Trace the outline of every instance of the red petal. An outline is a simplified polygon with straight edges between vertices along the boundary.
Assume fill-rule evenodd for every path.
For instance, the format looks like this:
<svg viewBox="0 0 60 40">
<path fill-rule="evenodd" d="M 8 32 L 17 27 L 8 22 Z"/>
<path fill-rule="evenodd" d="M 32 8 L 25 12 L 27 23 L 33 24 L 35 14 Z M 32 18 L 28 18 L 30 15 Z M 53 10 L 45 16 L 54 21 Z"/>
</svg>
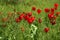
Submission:
<svg viewBox="0 0 60 40">
<path fill-rule="evenodd" d="M 45 12 L 49 12 L 51 10 L 49 8 L 45 8 Z"/>
<path fill-rule="evenodd" d="M 19 20 L 21 19 L 17 18 L 15 19 L 17 23 L 21 21 Z"/>
<path fill-rule="evenodd" d="M 40 14 L 41 12 L 41 10 L 39 9 L 37 9 L 37 13 Z"/>
<path fill-rule="evenodd" d="M 51 8 L 51 12 L 53 12 L 54 14 L 55 9 L 53 8 Z"/>
<path fill-rule="evenodd" d="M 32 7 L 32 10 L 35 11 L 36 9 L 36 7 Z"/>
<path fill-rule="evenodd" d="M 54 6 L 57 7 L 58 7 L 58 3 L 55 3 Z"/>
<path fill-rule="evenodd" d="M 49 31 L 49 28 L 45 28 L 44 31 L 47 32 Z"/>
<path fill-rule="evenodd" d="M 56 16 L 59 16 L 60 14 L 60 12 L 58 12 L 57 11 Z"/>
<path fill-rule="evenodd" d="M 24 18 L 26 20 L 28 20 L 29 16 L 27 15 L 25 15 Z"/>
<path fill-rule="evenodd" d="M 32 21 L 36 20 L 35 19 L 35 17 L 31 17 Z"/>
<path fill-rule="evenodd" d="M 49 15 L 48 13 L 48 18 L 51 20 L 54 16 L 54 15 L 50 13 Z"/>
<path fill-rule="evenodd" d="M 30 18 L 27 20 L 30 25 L 32 22 L 33 22 L 31 18 Z"/>
<path fill-rule="evenodd" d="M 30 12 L 26 15 L 31 16 L 32 16 L 32 12 Z"/>
<path fill-rule="evenodd" d="M 55 10 L 57 10 L 58 6 L 58 4 L 56 2 L 54 5 Z"/>
<path fill-rule="evenodd" d="M 22 14 L 19 16 L 19 20 L 20 18 L 21 20 L 24 18 L 24 14 Z"/>
</svg>

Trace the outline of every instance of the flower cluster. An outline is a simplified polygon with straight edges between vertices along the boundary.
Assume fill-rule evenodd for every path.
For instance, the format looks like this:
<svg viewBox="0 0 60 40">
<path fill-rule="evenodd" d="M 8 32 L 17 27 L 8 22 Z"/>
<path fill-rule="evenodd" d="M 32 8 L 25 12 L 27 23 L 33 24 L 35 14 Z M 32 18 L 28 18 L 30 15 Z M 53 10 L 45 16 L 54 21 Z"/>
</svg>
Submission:
<svg viewBox="0 0 60 40">
<path fill-rule="evenodd" d="M 46 14 L 47 12 L 47 16 L 51 24 L 54 25 L 56 24 L 56 20 L 57 18 L 60 14 L 60 12 L 56 12 L 56 10 L 57 10 L 59 5 L 56 3 L 55 3 L 53 8 L 45 8 L 44 11 Z M 15 12 L 19 15 L 16 19 L 15 17 L 15 21 L 18 23 L 22 20 L 24 19 L 26 21 L 30 24 L 31 24 L 37 19 L 35 18 L 37 17 L 33 16 L 33 12 L 26 12 L 20 13 L 22 12 L 16 12 L 15 8 L 14 11 Z M 42 10 L 33 6 L 32 9 L 32 11 L 34 11 L 39 15 L 42 11 Z M 4 22 L 8 21 L 8 17 L 9 17 L 11 17 L 12 13 L 10 12 L 8 12 L 8 16 L 7 18 L 2 18 L 3 23 Z M 49 28 L 45 28 L 44 31 L 47 32 L 49 31 Z M 41 23 L 42 21 L 41 17 L 40 19 L 39 17 L 38 22 Z M 20 28 L 24 31 L 23 29 L 25 28 Z M 1 11 L 0 13 L 1 15 Z"/>
<path fill-rule="evenodd" d="M 59 4 L 55 3 L 53 8 L 48 9 L 50 8 L 45 8 L 44 12 L 45 11 L 47 13 L 49 13 L 48 16 L 49 19 L 51 24 L 53 25 L 56 24 L 56 18 L 59 16 L 60 12 L 54 12 L 58 9 L 58 5 Z"/>
</svg>

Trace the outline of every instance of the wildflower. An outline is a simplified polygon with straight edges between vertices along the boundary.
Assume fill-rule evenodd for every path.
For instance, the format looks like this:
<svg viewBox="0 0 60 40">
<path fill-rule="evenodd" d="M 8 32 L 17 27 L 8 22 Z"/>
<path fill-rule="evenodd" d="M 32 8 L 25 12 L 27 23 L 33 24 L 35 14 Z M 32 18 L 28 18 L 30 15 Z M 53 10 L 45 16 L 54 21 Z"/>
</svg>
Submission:
<svg viewBox="0 0 60 40">
<path fill-rule="evenodd" d="M 37 9 L 37 13 L 40 14 L 41 12 L 41 10 L 39 9 Z"/>
<path fill-rule="evenodd" d="M 56 11 L 58 7 L 58 3 L 55 3 L 54 6 L 54 7 Z"/>
<path fill-rule="evenodd" d="M 20 21 L 21 20 L 24 18 L 24 14 L 21 14 L 19 17 Z"/>
<path fill-rule="evenodd" d="M 32 7 L 32 10 L 35 11 L 36 9 L 36 7 Z"/>
<path fill-rule="evenodd" d="M 44 28 L 44 31 L 47 33 L 49 30 L 49 28 Z"/>
<path fill-rule="evenodd" d="M 15 20 L 17 23 L 21 21 L 19 20 L 21 19 L 17 18 Z"/>
<path fill-rule="evenodd" d="M 45 10 L 44 10 L 46 13 L 50 11 L 50 9 L 49 8 L 45 8 Z"/>
</svg>

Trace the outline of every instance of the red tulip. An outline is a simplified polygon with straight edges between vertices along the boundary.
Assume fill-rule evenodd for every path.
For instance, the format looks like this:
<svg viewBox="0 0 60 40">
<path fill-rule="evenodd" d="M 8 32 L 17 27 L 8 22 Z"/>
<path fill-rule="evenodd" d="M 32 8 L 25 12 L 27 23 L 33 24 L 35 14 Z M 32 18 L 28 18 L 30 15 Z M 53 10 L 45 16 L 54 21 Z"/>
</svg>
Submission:
<svg viewBox="0 0 60 40">
<path fill-rule="evenodd" d="M 49 28 L 45 28 L 44 31 L 47 33 L 49 30 Z"/>
<path fill-rule="evenodd" d="M 40 19 L 39 17 L 38 22 L 41 23 L 42 21 L 41 17 Z"/>
<path fill-rule="evenodd" d="M 36 20 L 35 19 L 35 17 L 31 17 L 32 21 Z"/>
<path fill-rule="evenodd" d="M 19 17 L 20 21 L 21 20 L 24 18 L 24 14 L 21 14 Z"/>
<path fill-rule="evenodd" d="M 56 23 L 56 20 L 52 20 L 49 22 L 53 25 L 57 24 Z"/>
<path fill-rule="evenodd" d="M 31 18 L 30 18 L 27 20 L 30 25 L 32 22 L 33 22 Z"/>
<path fill-rule="evenodd" d="M 55 3 L 54 6 L 57 7 L 58 7 L 58 3 Z"/>
<path fill-rule="evenodd" d="M 60 12 L 58 12 L 57 11 L 56 16 L 59 16 L 60 14 Z"/>
<path fill-rule="evenodd" d="M 37 9 L 37 13 L 40 14 L 41 12 L 41 10 L 39 9 Z"/>
<path fill-rule="evenodd" d="M 54 13 L 55 9 L 53 8 L 51 8 L 51 13 Z"/>
<path fill-rule="evenodd" d="M 50 11 L 50 9 L 49 8 L 45 8 L 45 11 L 46 13 Z"/>
<path fill-rule="evenodd" d="M 21 21 L 19 20 L 21 19 L 17 18 L 15 20 L 17 23 Z"/>
<path fill-rule="evenodd" d="M 58 6 L 58 4 L 56 2 L 54 5 L 55 10 L 57 10 Z"/>
<path fill-rule="evenodd" d="M 50 13 L 49 15 L 48 13 L 48 18 L 51 20 L 54 16 L 54 15 Z"/>
<path fill-rule="evenodd" d="M 26 20 L 28 20 L 29 16 L 27 15 L 25 15 L 24 18 Z"/>
<path fill-rule="evenodd" d="M 53 25 L 54 25 L 57 23 L 55 22 L 50 23 Z"/>
<path fill-rule="evenodd" d="M 27 14 L 29 17 L 32 16 L 32 12 L 28 12 L 30 13 Z"/>
<path fill-rule="evenodd" d="M 56 19 L 57 17 L 58 16 L 54 16 L 53 19 Z"/>
<path fill-rule="evenodd" d="M 32 10 L 35 11 L 36 9 L 36 7 L 32 7 Z"/>
</svg>

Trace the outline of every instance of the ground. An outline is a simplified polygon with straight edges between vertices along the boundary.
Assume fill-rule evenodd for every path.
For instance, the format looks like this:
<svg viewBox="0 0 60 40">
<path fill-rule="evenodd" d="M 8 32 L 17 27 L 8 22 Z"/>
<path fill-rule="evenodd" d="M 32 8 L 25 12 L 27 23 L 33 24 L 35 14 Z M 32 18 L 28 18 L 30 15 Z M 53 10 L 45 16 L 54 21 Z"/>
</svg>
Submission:
<svg viewBox="0 0 60 40">
<path fill-rule="evenodd" d="M 48 14 L 44 12 L 44 8 L 53 8 L 54 4 L 57 3 L 59 4 L 58 10 L 54 11 L 57 12 L 59 12 L 60 10 L 60 0 L 25 0 L 23 1 L 19 2 L 21 3 L 15 4 L 8 4 L 7 2 L 7 4 L 3 2 L 0 2 L 0 12 L 3 12 L 1 13 L 0 14 L 0 40 L 60 40 L 60 17 L 59 19 L 60 16 L 58 17 L 56 21 L 58 22 L 54 25 L 49 24 L 51 23 L 46 23 L 49 21 L 46 20 L 47 18 L 46 14 Z M 42 23 L 38 23 L 38 22 L 39 21 L 34 21 L 32 24 L 29 24 L 27 21 L 23 20 L 21 22 L 17 23 L 16 24 L 15 17 L 16 19 L 19 15 L 15 13 L 18 12 L 22 12 L 20 13 L 25 12 L 31 12 L 32 11 L 33 16 L 37 17 L 36 18 L 36 20 L 38 20 L 38 18 L 41 18 L 42 19 Z M 35 6 L 38 10 L 38 8 L 42 10 L 41 14 L 37 14 L 37 12 L 31 10 L 33 6 Z M 36 31 L 34 35 L 33 32 L 35 31 L 31 32 L 32 31 L 30 30 L 34 28 L 32 27 L 31 29 L 31 25 L 33 24 L 34 25 L 37 27 L 37 31 L 35 28 Z M 45 28 L 48 27 L 49 29 L 50 30 L 46 33 L 44 30 L 44 28 Z M 1 22 L 5 20 L 3 19 L 2 21 L 2 17 L 3 18 L 8 18 L 8 21 L 4 22 Z M 10 13 L 11 12 L 12 12 L 12 16 L 8 16 L 8 11 Z M 33 36 L 34 37 L 31 37 L 31 33 Z M 15 12 L 15 11 L 16 11 L 17 12 Z M 10 15 L 11 14 L 9 14 L 9 15 Z M 7 20 L 7 19 L 5 19 L 6 20 Z"/>
</svg>

